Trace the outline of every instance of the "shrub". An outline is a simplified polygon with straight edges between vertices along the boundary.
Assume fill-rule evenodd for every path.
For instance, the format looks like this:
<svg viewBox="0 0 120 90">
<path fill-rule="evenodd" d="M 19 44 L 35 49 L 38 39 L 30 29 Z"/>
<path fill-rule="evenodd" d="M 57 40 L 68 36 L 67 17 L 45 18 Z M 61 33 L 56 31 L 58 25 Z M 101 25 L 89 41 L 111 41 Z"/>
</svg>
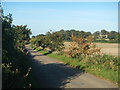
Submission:
<svg viewBox="0 0 120 90">
<path fill-rule="evenodd" d="M 70 45 L 73 45 L 69 48 L 69 52 L 67 53 L 70 57 L 75 58 L 77 58 L 81 55 L 88 55 L 99 54 L 100 52 L 100 48 L 96 48 L 96 44 L 92 43 L 93 39 L 92 36 L 86 37 L 88 38 L 76 37 L 72 34 L 72 40 L 75 42 Z"/>
</svg>

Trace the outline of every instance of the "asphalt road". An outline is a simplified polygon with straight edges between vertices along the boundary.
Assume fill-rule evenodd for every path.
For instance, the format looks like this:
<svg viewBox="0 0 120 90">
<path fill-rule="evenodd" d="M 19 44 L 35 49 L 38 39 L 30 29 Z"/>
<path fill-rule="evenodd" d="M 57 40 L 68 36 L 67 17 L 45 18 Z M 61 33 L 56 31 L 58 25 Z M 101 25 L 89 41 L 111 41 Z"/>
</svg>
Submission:
<svg viewBox="0 0 120 90">
<path fill-rule="evenodd" d="M 73 68 L 69 66 L 64 64 L 63 62 L 59 61 L 56 60 L 41 54 L 41 53 L 38 52 L 29 47 L 29 45 L 26 45 L 26 47 L 31 55 L 31 59 L 33 67 L 34 74 L 41 88 L 117 88 L 118 86 L 114 84 L 109 81 L 101 79 L 95 76 L 88 73 L 85 73 L 83 72 L 79 69 Z"/>
</svg>

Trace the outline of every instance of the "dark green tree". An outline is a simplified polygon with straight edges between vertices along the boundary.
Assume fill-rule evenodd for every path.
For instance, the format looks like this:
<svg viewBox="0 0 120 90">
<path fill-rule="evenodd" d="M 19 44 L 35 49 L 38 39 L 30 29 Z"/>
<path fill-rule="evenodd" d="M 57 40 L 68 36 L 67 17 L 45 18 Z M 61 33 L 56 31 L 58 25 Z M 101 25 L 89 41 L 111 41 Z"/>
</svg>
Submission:
<svg viewBox="0 0 120 90">
<path fill-rule="evenodd" d="M 22 43 L 24 39 L 19 35 L 23 35 L 23 33 L 22 32 L 18 33 L 19 30 L 17 30 L 16 26 L 11 24 L 13 20 L 12 18 L 12 14 L 8 14 L 10 15 L 4 16 L 2 18 L 2 77 L 3 75 L 2 80 L 2 87 L 5 88 L 23 88 L 25 86 L 26 88 L 26 83 L 28 86 L 28 81 L 27 83 L 24 81 L 28 80 L 23 77 L 26 73 L 27 72 L 29 67 L 31 66 L 29 65 L 27 60 L 28 60 L 27 56 L 24 51 L 22 51 L 19 49 L 17 49 L 21 47 L 17 46 L 16 48 L 16 45 L 19 45 L 19 42 L 17 41 L 21 40 L 20 44 L 21 43 Z M 29 33 L 27 32 L 26 32 L 27 34 Z M 26 37 L 27 38 L 30 36 Z"/>
<path fill-rule="evenodd" d="M 115 31 L 111 31 L 108 36 L 108 37 L 111 41 L 113 39 L 114 40 L 118 40 L 118 37 L 119 33 Z"/>
<path fill-rule="evenodd" d="M 101 34 L 104 35 L 108 35 L 110 33 L 108 31 L 103 29 L 102 31 L 101 29 Z"/>
<path fill-rule="evenodd" d="M 63 40 L 64 40 L 61 34 L 57 32 L 53 32 L 52 34 L 48 36 L 50 40 L 50 42 L 48 46 L 51 50 L 51 52 L 56 51 L 61 51 L 63 49 L 64 43 L 63 45 Z"/>
</svg>

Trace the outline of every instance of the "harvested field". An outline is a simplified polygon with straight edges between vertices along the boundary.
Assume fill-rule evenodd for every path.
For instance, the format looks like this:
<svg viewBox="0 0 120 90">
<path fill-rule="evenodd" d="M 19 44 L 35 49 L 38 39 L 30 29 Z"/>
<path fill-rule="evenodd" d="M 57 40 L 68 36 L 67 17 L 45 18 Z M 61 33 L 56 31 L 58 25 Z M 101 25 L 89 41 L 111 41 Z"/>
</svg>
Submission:
<svg viewBox="0 0 120 90">
<path fill-rule="evenodd" d="M 120 47 L 119 48 L 117 42 L 116 44 L 110 43 L 96 43 L 97 47 L 101 48 L 101 52 L 106 54 L 115 55 L 113 56 L 118 56 L 118 50 Z M 119 45 L 120 45 L 120 44 L 119 43 Z"/>
<path fill-rule="evenodd" d="M 101 48 L 101 53 L 103 53 L 111 55 L 118 56 L 118 44 L 116 42 L 115 44 L 111 43 L 96 43 L 97 47 L 100 48 Z M 65 50 L 63 51 L 68 51 L 72 43 L 75 43 L 73 42 L 64 42 L 65 46 Z M 119 45 L 120 47 L 120 44 Z"/>
</svg>

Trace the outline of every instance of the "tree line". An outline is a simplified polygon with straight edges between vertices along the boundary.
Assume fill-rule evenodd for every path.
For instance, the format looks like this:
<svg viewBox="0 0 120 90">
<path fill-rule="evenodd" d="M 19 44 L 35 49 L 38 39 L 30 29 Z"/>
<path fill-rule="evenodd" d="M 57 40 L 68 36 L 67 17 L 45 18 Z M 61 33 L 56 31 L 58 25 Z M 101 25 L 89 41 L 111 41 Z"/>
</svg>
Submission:
<svg viewBox="0 0 120 90">
<path fill-rule="evenodd" d="M 71 34 L 75 34 L 73 35 L 77 37 L 87 38 L 88 36 L 92 36 L 94 38 L 94 42 L 113 42 L 118 43 L 119 42 L 120 34 L 120 33 L 115 31 L 110 31 L 104 30 L 93 32 L 95 33 L 88 32 L 77 30 L 71 29 L 73 30 L 66 30 L 62 29 L 62 30 L 55 32 L 61 36 L 62 40 L 67 41 L 72 41 L 71 36 Z M 45 34 L 40 34 L 36 36 L 31 37 L 33 38 L 37 37 L 37 38 L 41 36 L 44 36 L 44 37 L 49 35 L 51 32 L 48 32 L 44 35 Z"/>
<path fill-rule="evenodd" d="M 119 42 L 120 33 L 115 31 L 110 31 L 110 32 L 106 30 L 97 31 L 93 33 L 89 32 L 82 31 L 71 29 L 73 30 L 63 30 L 62 28 L 62 30 L 54 32 L 52 32 L 50 31 L 45 34 L 40 34 L 36 36 L 32 36 L 31 41 L 30 39 L 31 44 L 37 46 L 35 47 L 40 47 L 44 50 L 45 48 L 49 48 L 50 50 L 50 52 L 57 51 L 59 51 L 63 49 L 64 47 L 64 46 L 63 42 L 66 41 L 72 41 L 72 35 L 71 37 L 72 33 L 75 37 L 80 37 L 84 39 L 85 39 L 90 36 L 93 38 L 93 42 L 115 42 L 115 43 Z"/>
<path fill-rule="evenodd" d="M 31 45 L 35 45 L 37 47 L 41 47 L 44 51 L 44 49 L 49 48 L 50 50 L 50 52 L 57 51 L 61 51 L 64 47 L 62 46 L 64 46 L 63 42 L 64 38 L 63 38 L 62 34 L 58 33 L 60 32 L 55 32 L 51 33 L 49 32 L 45 35 L 41 34 L 36 36 L 35 38 L 35 36 L 31 38 L 30 43 L 31 41 Z"/>
<path fill-rule="evenodd" d="M 118 40 L 120 36 L 120 33 L 115 31 L 108 31 L 104 29 L 99 31 L 97 31 L 93 33 L 79 30 L 73 30 L 75 29 L 69 30 L 65 30 L 61 29 L 63 30 L 57 31 L 63 35 L 65 41 L 70 41 L 71 40 L 71 36 L 72 32 L 76 37 L 81 37 L 85 38 L 91 35 L 92 36 L 94 37 L 94 40 L 100 39 L 103 40 L 107 39 L 112 40 Z M 106 34 L 107 37 L 105 37 Z"/>
</svg>

